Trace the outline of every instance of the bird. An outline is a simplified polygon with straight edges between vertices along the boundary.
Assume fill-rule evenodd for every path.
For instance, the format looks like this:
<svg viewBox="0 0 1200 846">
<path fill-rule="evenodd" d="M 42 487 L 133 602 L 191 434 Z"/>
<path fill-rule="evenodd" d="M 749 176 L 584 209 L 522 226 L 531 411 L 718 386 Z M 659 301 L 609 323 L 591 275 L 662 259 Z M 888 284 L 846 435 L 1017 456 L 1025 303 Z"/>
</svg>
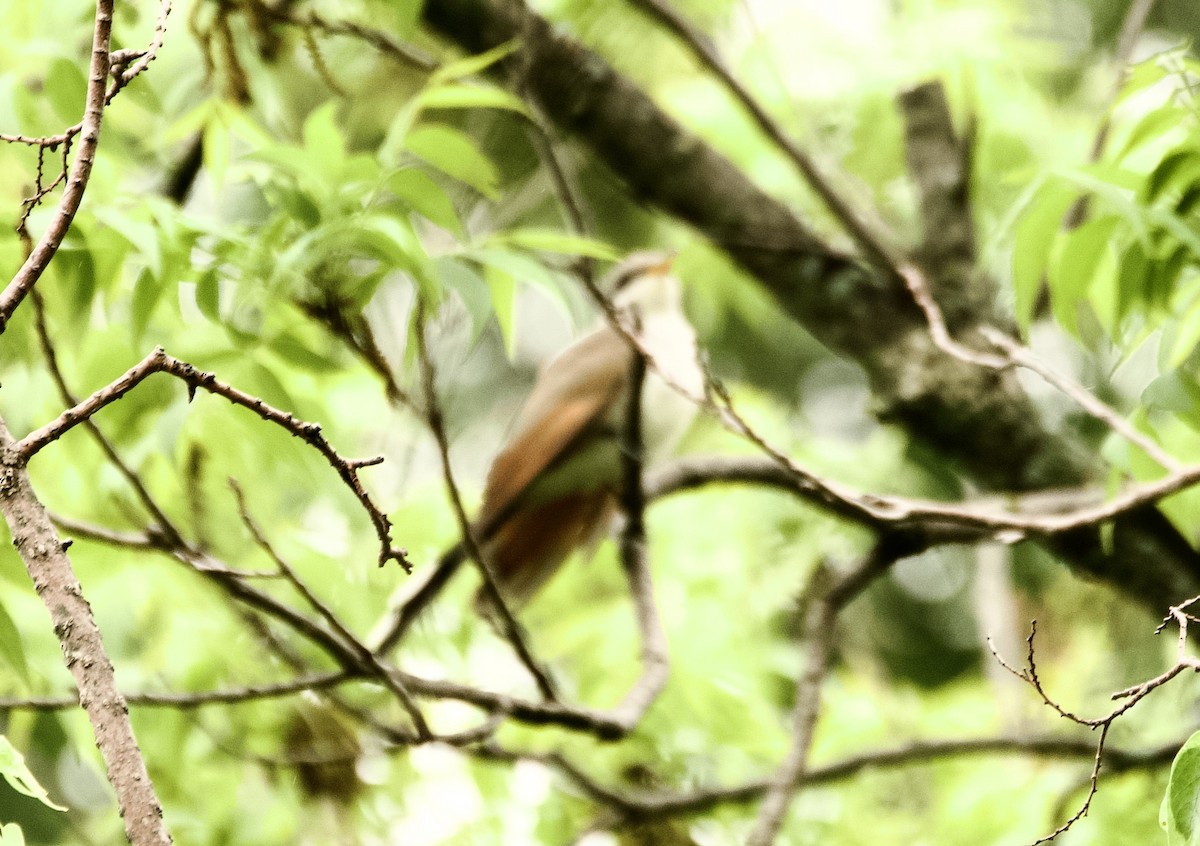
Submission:
<svg viewBox="0 0 1200 846">
<path fill-rule="evenodd" d="M 696 335 L 684 312 L 681 281 L 672 270 L 674 254 L 661 251 L 638 251 L 618 263 L 597 285 L 610 301 L 613 313 L 542 366 L 516 420 L 512 432 L 492 461 L 485 482 L 482 505 L 472 527 L 502 597 L 512 610 L 521 608 L 552 578 L 575 550 L 594 546 L 606 534 L 618 511 L 622 482 L 622 455 L 635 353 L 629 334 L 649 359 L 642 385 L 641 417 L 642 462 L 650 463 L 673 449 L 689 426 L 704 395 L 705 376 L 699 360 Z M 380 650 L 393 646 L 466 558 L 461 545 L 446 553 L 423 581 L 410 591 L 380 642 Z M 488 603 L 477 601 L 477 607 L 486 614 Z"/>
<path fill-rule="evenodd" d="M 604 322 L 543 365 L 506 444 L 493 459 L 486 481 L 478 524 L 490 529 L 483 548 L 502 594 L 513 607 L 524 605 L 557 571 L 574 550 L 592 546 L 602 538 L 618 511 L 622 482 L 622 456 L 635 352 L 628 338 L 609 322 Z M 618 323 L 634 337 L 651 362 L 642 386 L 642 462 L 652 461 L 674 448 L 691 422 L 704 389 L 704 374 L 699 363 L 696 336 L 682 309 L 682 285 L 672 270 L 673 254 L 655 251 L 633 253 L 613 269 L 599 285 L 609 295 Z"/>
</svg>

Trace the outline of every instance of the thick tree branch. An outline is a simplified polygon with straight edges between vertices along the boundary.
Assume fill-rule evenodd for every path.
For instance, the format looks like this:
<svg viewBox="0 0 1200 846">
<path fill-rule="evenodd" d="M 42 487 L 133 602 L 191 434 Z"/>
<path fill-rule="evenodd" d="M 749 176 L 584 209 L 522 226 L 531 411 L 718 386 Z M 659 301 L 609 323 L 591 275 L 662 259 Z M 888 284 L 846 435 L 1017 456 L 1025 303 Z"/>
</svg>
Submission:
<svg viewBox="0 0 1200 846">
<path fill-rule="evenodd" d="M 116 688 L 113 668 L 102 643 L 101 634 L 66 554 L 69 544 L 61 541 L 29 482 L 22 455 L 4 422 L 0 419 L 0 512 L 6 520 L 18 553 L 24 563 L 37 592 L 49 612 L 68 667 L 79 690 L 79 704 L 87 713 L 125 824 L 126 835 L 134 846 L 168 844 L 172 841 L 162 820 L 162 807 L 156 795 L 135 738 L 124 699 Z"/>
<path fill-rule="evenodd" d="M 932 341 L 925 318 L 900 279 L 874 273 L 823 244 L 788 208 L 753 184 L 738 168 L 668 116 L 633 83 L 615 72 L 605 61 L 526 10 L 491 0 L 444 0 L 424 6 L 427 23 L 472 53 L 524 36 L 520 58 L 525 88 L 548 117 L 583 141 L 626 182 L 632 193 L 696 228 L 752 273 L 790 314 L 830 348 L 858 361 L 865 368 L 885 418 L 895 421 L 963 468 L 982 487 L 1013 491 L 1081 485 L 1095 473 L 1087 446 L 1049 433 L 1010 371 L 996 372 L 956 359 Z M 1098 530 L 1090 526 L 1054 539 L 1050 545 L 1083 573 L 1108 580 L 1156 610 L 1200 591 L 1200 557 L 1157 510 L 1148 506 L 1122 515 L 1115 521 L 1111 547 L 1105 548 Z"/>
</svg>

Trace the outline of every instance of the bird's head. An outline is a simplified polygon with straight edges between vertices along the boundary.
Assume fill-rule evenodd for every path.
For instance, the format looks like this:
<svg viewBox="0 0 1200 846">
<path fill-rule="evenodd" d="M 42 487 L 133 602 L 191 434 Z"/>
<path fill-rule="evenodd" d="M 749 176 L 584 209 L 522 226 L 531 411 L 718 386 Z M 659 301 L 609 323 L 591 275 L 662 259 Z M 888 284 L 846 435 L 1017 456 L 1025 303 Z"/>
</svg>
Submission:
<svg viewBox="0 0 1200 846">
<path fill-rule="evenodd" d="M 611 298 L 614 306 L 620 311 L 635 310 L 642 315 L 668 310 L 682 311 L 682 291 L 679 279 L 671 270 L 676 254 L 665 251 L 640 251 L 632 254 L 616 265 L 600 283 L 601 287 Z"/>
</svg>

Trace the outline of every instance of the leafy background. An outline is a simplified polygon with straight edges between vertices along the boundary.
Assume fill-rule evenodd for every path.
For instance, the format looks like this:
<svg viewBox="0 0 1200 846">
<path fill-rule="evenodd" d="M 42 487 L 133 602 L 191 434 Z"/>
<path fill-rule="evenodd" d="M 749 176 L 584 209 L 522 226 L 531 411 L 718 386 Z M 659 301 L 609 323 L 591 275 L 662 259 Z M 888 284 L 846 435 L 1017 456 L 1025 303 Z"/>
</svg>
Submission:
<svg viewBox="0 0 1200 846">
<path fill-rule="evenodd" d="M 428 564 L 457 537 L 432 441 L 419 418 L 389 403 L 379 380 L 312 312 L 328 307 L 366 315 L 404 390 L 417 387 L 410 332 L 415 291 L 437 303 L 432 344 L 457 472 L 470 504 L 538 363 L 595 319 L 565 265 L 577 253 L 606 258 L 652 243 L 678 247 L 690 314 L 717 369 L 754 425 L 810 468 L 866 489 L 944 498 L 958 494 L 954 473 L 874 417 L 862 372 L 822 349 L 712 248 L 628 198 L 609 172 L 565 144 L 597 229 L 593 241 L 568 238 L 522 101 L 478 73 L 498 56 L 461 57 L 420 29 L 418 2 L 304 4 L 328 20 L 366 21 L 437 58 L 431 74 L 342 37 L 269 24 L 250 3 L 179 3 L 158 61 L 110 107 L 86 204 L 40 287 L 64 372 L 77 394 L 102 386 L 157 346 L 322 427 L 344 453 L 387 456 L 366 478 L 416 563 Z M 945 82 L 960 125 L 976 120 L 973 197 L 984 267 L 1005 283 L 1007 304 L 1034 346 L 1120 408 L 1182 460 L 1199 459 L 1200 142 L 1189 39 L 1199 23 L 1188 0 L 1158 3 L 1125 84 L 1112 57 L 1124 3 L 988 1 L 692 2 L 678 6 L 705 29 L 766 107 L 835 173 L 836 186 L 914 244 L 917 195 L 906 175 L 895 92 L 932 76 Z M 314 697 L 190 710 L 137 709 L 133 720 L 175 836 L 184 843 L 565 843 L 589 823 L 592 805 L 543 766 L 493 764 L 444 748 L 388 749 L 332 716 Z M 506 726 L 500 740 L 514 748 L 561 751 L 607 781 L 641 789 L 735 783 L 771 770 L 787 745 L 786 714 L 798 665 L 795 598 L 818 561 L 861 553 L 868 538 L 781 494 L 723 487 L 663 502 L 650 512 L 651 556 L 674 659 L 670 686 L 631 739 L 609 746 L 562 731 Z M 374 538 L 359 509 L 317 455 L 239 410 L 157 376 L 96 419 L 179 525 L 231 567 L 266 567 L 240 522 L 226 480 L 235 476 L 275 545 L 355 630 L 368 633 L 407 585 L 399 569 L 375 569 Z M 1062 729 L 1054 715 L 996 670 L 983 645 L 976 550 L 944 549 L 904 563 L 846 615 L 814 753 L 816 764 L 914 738 Z M 995 756 L 871 771 L 799 795 L 785 843 L 1022 843 L 1048 832 L 1081 795 L 1090 763 Z M 200 690 L 258 682 L 284 674 L 218 592 L 166 558 L 79 540 L 72 553 L 126 690 Z M 1071 708 L 1102 710 L 1109 692 L 1159 672 L 1169 641 L 1150 636 L 1157 621 L 1104 588 L 1077 580 L 1035 548 L 1011 551 L 1016 625 L 1039 618 L 1042 676 Z M 656 100 L 842 245 L 825 210 L 715 83 L 641 14 L 622 4 L 548 0 L 534 5 L 634 77 Z M 572 699 L 613 705 L 636 675 L 636 632 L 611 543 L 586 564 L 577 561 L 521 617 Z M 0 4 L 0 131 L 42 136 L 76 122 L 83 97 L 92 8 L 75 0 L 3 0 Z M 121 833 L 83 715 L 12 710 L 0 725 L 66 815 L 0 785 L 0 822 L 18 821 L 29 843 L 117 843 Z M 423 620 L 400 656 L 410 670 L 528 692 L 506 647 L 469 613 L 470 579 L 461 579 Z M 70 690 L 52 629 L 8 543 L 0 551 L 0 693 L 26 697 Z M 146 523 L 126 483 L 80 430 L 32 464 L 33 481 L 55 513 L 128 531 Z M 1163 769 L 1108 776 L 1090 814 L 1061 843 L 1151 843 L 1168 774 Z M 25 307 L 0 342 L 4 417 L 21 434 L 62 410 Z M 1196 723 L 1195 681 L 1182 677 L 1116 725 L 1111 742 L 1143 749 L 1184 737 Z M 1119 476 L 1153 477 L 1158 468 L 1031 381 L 1057 425 L 1086 432 Z M 750 811 L 736 805 L 650 833 L 644 842 L 736 843 Z M 0 207 L 14 224 L 34 177 L 35 153 L 17 144 L 0 146 Z M 685 452 L 747 452 L 750 448 L 702 419 L 683 444 Z M 154 25 L 149 5 L 119 6 L 118 47 L 142 44 Z M 198 149 L 201 168 L 185 204 L 172 203 L 165 188 Z M 1197 537 L 1196 494 L 1179 494 L 1165 508 L 1188 538 Z M 449 729 L 470 724 L 469 708 L 437 702 L 430 718 Z M 0 228 L 0 265 L 17 268 L 22 246 L 10 226 Z M 355 753 L 358 761 L 322 771 L 279 762 Z M 1070 231 L 1060 221 L 1083 196 L 1090 215 Z M 369 688 L 349 688 L 356 702 L 384 707 Z M 1110 120 L 1109 142 L 1093 161 L 1092 142 Z M 37 209 L 29 227 L 40 232 L 50 211 Z"/>
</svg>

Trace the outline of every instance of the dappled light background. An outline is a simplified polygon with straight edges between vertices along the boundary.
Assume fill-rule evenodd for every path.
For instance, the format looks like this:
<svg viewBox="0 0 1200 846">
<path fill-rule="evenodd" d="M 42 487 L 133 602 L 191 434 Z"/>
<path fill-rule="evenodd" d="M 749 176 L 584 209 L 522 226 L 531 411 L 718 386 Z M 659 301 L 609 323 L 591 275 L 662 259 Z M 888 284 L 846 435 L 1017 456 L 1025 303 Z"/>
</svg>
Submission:
<svg viewBox="0 0 1200 846">
<path fill-rule="evenodd" d="M 580 254 L 600 270 L 633 249 L 669 247 L 706 360 L 754 431 L 807 470 L 861 491 L 951 502 L 987 494 L 939 441 L 898 422 L 862 363 L 824 346 L 722 250 L 637 195 L 578 138 L 552 130 L 548 140 L 580 205 L 587 237 L 575 236 L 520 84 L 436 33 L 418 0 L 283 2 L 185 0 L 175 5 L 158 59 L 110 104 L 86 201 L 31 303 L 23 305 L 0 338 L 0 411 L 19 438 L 64 410 L 38 335 L 40 311 L 69 389 L 86 397 L 158 347 L 299 418 L 316 422 L 344 457 L 385 457 L 360 473 L 417 572 L 378 566 L 379 542 L 359 503 L 317 452 L 241 408 L 157 374 L 94 419 L 194 549 L 234 570 L 273 570 L 239 513 L 231 477 L 273 548 L 356 636 L 374 643 L 419 576 L 461 538 L 437 446 L 424 413 L 416 332 L 425 331 L 455 477 L 469 515 L 479 507 L 486 474 L 543 362 L 604 318 L 575 273 Z M 1200 394 L 1196 389 L 1200 243 L 1190 205 L 1166 222 L 1145 186 L 1167 154 L 1180 149 L 1199 161 L 1189 45 L 1200 33 L 1194 0 L 1158 0 L 1125 57 L 1118 54 L 1128 3 L 1111 0 L 674 0 L 751 94 L 824 171 L 831 186 L 904 252 L 924 243 L 920 189 L 908 170 L 899 93 L 930 79 L 943 84 L 958 133 L 970 139 L 970 200 L 980 277 L 996 281 L 995 319 L 1185 462 L 1200 460 Z M 134 706 L 132 720 L 176 841 L 197 844 L 727 844 L 745 842 L 756 803 L 723 800 L 697 812 L 623 821 L 555 765 L 559 756 L 612 790 L 657 797 L 770 779 L 789 748 L 809 581 L 822 564 L 846 570 L 872 548 L 872 534 L 786 492 L 762 486 L 718 484 L 656 500 L 647 511 L 648 558 L 672 660 L 668 686 L 629 735 L 614 743 L 568 728 L 503 721 L 489 747 L 399 743 L 315 693 L 190 708 Z M 1019 666 L 1036 617 L 1041 681 L 1065 708 L 1090 715 L 1108 710 L 1110 693 L 1160 673 L 1171 661 L 1175 632 L 1153 637 L 1160 615 L 1108 583 L 1081 578 L 1044 547 L 1021 544 L 942 545 L 897 562 L 838 617 L 809 769 L 918 741 L 1050 735 L 1091 743 L 996 662 L 986 643 Z M 63 531 L 125 692 L 183 692 L 238 688 L 336 668 L 330 656 L 279 623 L 251 613 L 164 551 L 116 545 Z M 1087 792 L 1091 754 L 1034 757 L 1012 751 L 864 767 L 797 791 L 779 844 L 1030 843 L 1068 818 Z M 601 56 L 841 253 L 858 249 L 802 175 L 701 63 L 637 2 L 538 0 L 530 8 Z M 614 536 L 571 560 L 518 618 L 567 703 L 614 708 L 639 677 L 639 634 Z M 0 727 L 66 814 L 0 784 L 0 822 L 18 822 L 29 844 L 114 844 L 122 831 L 85 716 L 75 710 L 0 709 Z M 94 8 L 77 0 L 0 0 L 0 132 L 51 136 L 80 119 Z M 538 690 L 510 646 L 471 606 L 479 578 L 468 566 L 421 617 L 392 656 L 403 672 L 535 700 Z M 53 515 L 130 535 L 154 525 L 127 480 L 79 427 L 30 462 L 31 479 Z M 15 701 L 73 691 L 52 627 L 6 534 L 0 552 L 0 696 Z M 1170 759 L 1106 775 L 1087 816 L 1059 839 L 1066 844 L 1155 843 Z M 1097 467 L 1088 482 L 1099 491 L 1161 475 L 1161 468 L 1038 377 L 1021 375 L 1044 426 Z M 1195 680 L 1181 676 L 1114 724 L 1108 742 L 1133 753 L 1184 740 L 1196 726 Z M 15 226 L 38 175 L 35 148 L 0 144 L 0 266 L 10 275 L 25 257 Z M 680 455 L 760 456 L 756 446 L 702 413 L 677 448 Z M 385 725 L 405 724 L 405 712 L 384 688 L 359 679 L 337 688 L 346 703 Z M 420 703 L 439 735 L 480 725 L 479 707 L 433 697 Z M 118 4 L 115 47 L 143 45 L 155 26 L 152 4 Z M 1182 492 L 1162 507 L 1187 542 L 1200 533 L 1196 493 Z M 1155 243 L 1141 267 L 1182 250 L 1174 274 L 1131 283 L 1136 247 Z M 444 70 L 432 74 L 337 23 L 377 31 Z M 1054 234 L 1081 193 L 1093 198 L 1083 237 Z M 54 194 L 28 217 L 35 238 L 55 215 Z M 301 608 L 296 591 L 277 578 L 254 584 Z M 417 298 L 433 303 L 426 327 L 417 320 Z M 463 80 L 468 98 L 438 92 Z"/>
</svg>

